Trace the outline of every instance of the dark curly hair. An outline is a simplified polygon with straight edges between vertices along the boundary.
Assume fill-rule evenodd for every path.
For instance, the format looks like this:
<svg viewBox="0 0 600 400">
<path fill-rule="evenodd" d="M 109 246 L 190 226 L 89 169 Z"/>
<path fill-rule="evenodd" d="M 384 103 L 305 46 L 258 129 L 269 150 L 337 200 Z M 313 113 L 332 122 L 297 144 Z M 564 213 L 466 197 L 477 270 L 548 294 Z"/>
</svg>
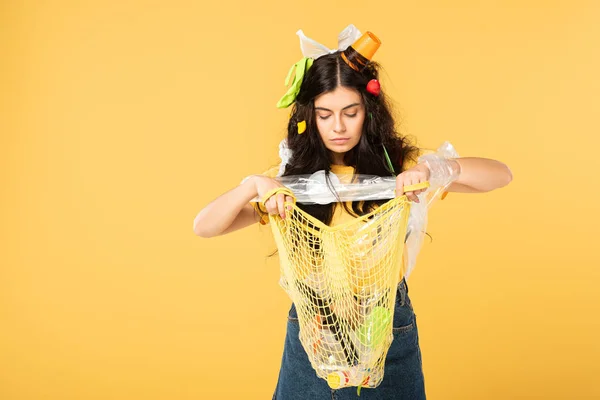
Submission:
<svg viewBox="0 0 600 400">
<path fill-rule="evenodd" d="M 410 144 L 406 137 L 402 137 L 397 131 L 389 102 L 383 89 L 377 97 L 366 91 L 367 84 L 370 80 L 379 78 L 380 64 L 371 61 L 360 73 L 353 69 L 341 58 L 340 51 L 317 58 L 305 75 L 298 95 L 292 109 L 288 125 L 287 142 L 292 154 L 282 176 L 309 174 L 324 169 L 328 182 L 332 156 L 320 137 L 317 126 L 314 100 L 320 95 L 334 90 L 340 86 L 358 91 L 365 107 L 365 118 L 359 143 L 344 155 L 344 165 L 355 167 L 355 174 L 367 174 L 381 176 L 391 176 L 392 172 L 389 168 L 384 153 L 384 146 L 388 153 L 394 170 L 393 174 L 400 174 L 404 160 L 408 158 L 414 160 L 418 153 L 418 148 Z M 313 205 L 297 203 L 297 206 L 327 225 L 331 223 L 335 204 Z M 387 199 L 361 202 L 351 202 L 351 210 L 346 203 L 342 203 L 347 212 L 355 216 L 364 215 L 373 210 L 374 206 L 383 204 Z M 306 121 L 306 130 L 302 135 L 298 134 L 297 123 L 301 121 Z"/>
</svg>

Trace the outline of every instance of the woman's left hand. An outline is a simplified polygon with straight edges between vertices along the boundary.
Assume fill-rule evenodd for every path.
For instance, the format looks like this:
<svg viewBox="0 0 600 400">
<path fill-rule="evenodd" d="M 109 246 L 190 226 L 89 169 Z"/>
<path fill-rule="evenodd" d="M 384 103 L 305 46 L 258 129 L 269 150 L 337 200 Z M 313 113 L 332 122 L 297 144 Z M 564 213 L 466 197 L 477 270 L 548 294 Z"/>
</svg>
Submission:
<svg viewBox="0 0 600 400">
<path fill-rule="evenodd" d="M 427 189 L 422 189 L 404 193 L 404 187 L 428 181 L 430 177 L 430 169 L 424 164 L 418 164 L 413 167 L 403 172 L 396 177 L 396 198 L 405 194 L 409 200 L 419 203 L 420 202 L 417 195 L 425 191 Z"/>
</svg>

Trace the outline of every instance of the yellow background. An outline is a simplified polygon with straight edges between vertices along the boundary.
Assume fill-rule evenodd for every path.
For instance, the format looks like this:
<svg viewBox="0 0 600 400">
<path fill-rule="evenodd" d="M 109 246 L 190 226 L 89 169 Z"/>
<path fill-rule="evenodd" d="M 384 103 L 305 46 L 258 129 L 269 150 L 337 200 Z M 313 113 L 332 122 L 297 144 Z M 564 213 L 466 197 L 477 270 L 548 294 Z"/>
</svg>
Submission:
<svg viewBox="0 0 600 400">
<path fill-rule="evenodd" d="M 384 43 L 375 58 L 385 66 L 382 82 L 403 120 L 402 132 L 417 137 L 419 146 L 434 147 L 449 139 L 461 155 L 499 159 L 511 167 L 515 180 L 505 189 L 483 194 L 451 194 L 432 209 L 428 229 L 434 240 L 426 241 L 408 285 L 419 324 L 427 394 L 430 399 L 599 399 L 599 337 L 598 173 L 600 66 L 600 4 L 595 1 L 429 1 L 261 2 L 121 1 L 3 1 L 0 6 L 1 73 L 0 118 L 1 223 L 0 280 L 0 399 L 268 399 L 276 384 L 290 302 L 278 284 L 278 260 L 264 258 L 272 249 L 268 228 L 255 226 L 215 239 L 201 239 L 192 233 L 193 218 L 209 201 L 238 184 L 246 175 L 262 172 L 278 161 L 277 146 L 283 135 L 288 111 L 275 109 L 288 68 L 301 57 L 296 29 L 333 48 L 338 33 L 350 22 L 379 36 Z"/>
</svg>

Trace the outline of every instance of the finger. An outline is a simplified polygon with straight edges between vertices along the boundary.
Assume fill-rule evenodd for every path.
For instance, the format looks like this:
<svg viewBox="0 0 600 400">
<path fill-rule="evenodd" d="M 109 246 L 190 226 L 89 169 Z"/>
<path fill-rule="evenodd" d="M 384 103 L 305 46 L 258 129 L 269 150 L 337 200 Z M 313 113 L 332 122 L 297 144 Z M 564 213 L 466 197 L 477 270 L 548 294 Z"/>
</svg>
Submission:
<svg viewBox="0 0 600 400">
<path fill-rule="evenodd" d="M 418 196 L 417 198 L 418 191 L 414 191 L 412 192 L 411 193 L 411 198 L 413 201 L 418 203 L 419 201 Z"/>
<path fill-rule="evenodd" d="M 275 199 L 275 197 L 273 196 L 269 198 L 265 204 L 265 208 L 266 208 L 269 214 L 277 214 L 277 209 Z"/>
<path fill-rule="evenodd" d="M 418 199 L 415 194 L 414 191 L 411 191 L 406 193 L 407 197 L 412 201 L 418 201 Z M 411 186 L 417 183 L 418 183 L 419 178 L 415 176 L 412 176 L 406 186 L 411 185 Z"/>
<path fill-rule="evenodd" d="M 418 196 L 419 195 L 424 191 L 422 190 L 420 190 L 416 192 L 415 195 L 417 197 L 416 201 L 417 203 L 421 201 L 420 200 Z"/>
<path fill-rule="evenodd" d="M 415 190 L 415 195 L 419 195 L 427 190 L 427 188 L 422 188 L 424 189 L 420 189 L 416 191 Z M 417 183 L 422 183 L 426 181 L 426 179 L 424 178 L 420 179 L 419 179 Z M 417 196 L 417 198 L 416 202 L 420 202 L 420 201 Z"/>
<path fill-rule="evenodd" d="M 271 214 L 276 215 L 274 214 L 279 214 L 278 203 L 277 199 L 278 195 L 273 195 L 269 200 L 270 204 Z"/>
<path fill-rule="evenodd" d="M 294 203 L 293 202 L 293 198 L 290 196 L 286 196 L 286 202 Z M 288 210 L 291 210 L 292 208 L 292 206 L 290 205 L 288 205 Z"/>
<path fill-rule="evenodd" d="M 283 218 L 285 218 L 285 212 L 284 203 L 285 195 L 282 193 L 278 193 L 277 196 L 277 207 L 279 211 L 280 216 Z"/>
<path fill-rule="evenodd" d="M 395 193 L 396 197 L 399 197 L 403 195 L 404 193 L 403 186 L 404 188 L 404 177 L 401 173 L 396 179 L 396 189 Z"/>
</svg>

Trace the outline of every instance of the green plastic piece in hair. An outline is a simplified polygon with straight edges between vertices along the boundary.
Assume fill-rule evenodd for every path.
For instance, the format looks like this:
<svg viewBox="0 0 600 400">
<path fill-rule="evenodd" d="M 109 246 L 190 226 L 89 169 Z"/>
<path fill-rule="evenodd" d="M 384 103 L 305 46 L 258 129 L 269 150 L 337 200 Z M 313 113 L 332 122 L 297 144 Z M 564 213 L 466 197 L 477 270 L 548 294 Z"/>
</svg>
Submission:
<svg viewBox="0 0 600 400">
<path fill-rule="evenodd" d="M 393 176 L 396 176 L 394 169 L 388 154 L 386 149 L 384 145 L 382 143 L 383 151 L 384 149 L 384 154 L 386 158 L 386 160 L 388 164 L 389 169 Z"/>
<path fill-rule="evenodd" d="M 290 69 L 288 73 L 285 82 L 285 86 L 289 85 L 290 79 L 295 70 L 293 82 L 284 95 L 277 103 L 277 108 L 286 108 L 290 106 L 295 100 L 300 90 L 304 75 L 308 69 L 312 66 L 314 59 L 306 57 L 294 64 Z"/>
</svg>

